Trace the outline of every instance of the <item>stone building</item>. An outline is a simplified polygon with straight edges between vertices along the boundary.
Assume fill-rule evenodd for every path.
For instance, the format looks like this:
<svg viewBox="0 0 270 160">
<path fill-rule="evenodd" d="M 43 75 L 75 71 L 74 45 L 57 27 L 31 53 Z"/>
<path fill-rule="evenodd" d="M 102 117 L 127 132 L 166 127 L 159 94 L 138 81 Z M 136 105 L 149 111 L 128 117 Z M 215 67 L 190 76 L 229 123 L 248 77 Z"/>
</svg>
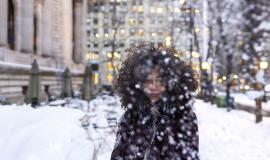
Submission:
<svg viewBox="0 0 270 160">
<path fill-rule="evenodd" d="M 85 43 L 86 39 L 85 34 L 86 28 L 85 21 L 87 6 L 87 0 L 0 0 L 0 96 L 4 97 L 13 102 L 22 102 L 28 83 L 30 66 L 34 59 L 36 59 L 41 70 L 42 76 L 42 82 L 43 89 L 50 90 L 50 92 L 54 92 L 59 93 L 61 86 L 61 74 L 65 67 L 69 67 L 74 75 L 73 79 L 75 90 L 81 85 L 81 74 L 83 73 L 84 63 L 84 56 L 86 49 Z"/>
</svg>

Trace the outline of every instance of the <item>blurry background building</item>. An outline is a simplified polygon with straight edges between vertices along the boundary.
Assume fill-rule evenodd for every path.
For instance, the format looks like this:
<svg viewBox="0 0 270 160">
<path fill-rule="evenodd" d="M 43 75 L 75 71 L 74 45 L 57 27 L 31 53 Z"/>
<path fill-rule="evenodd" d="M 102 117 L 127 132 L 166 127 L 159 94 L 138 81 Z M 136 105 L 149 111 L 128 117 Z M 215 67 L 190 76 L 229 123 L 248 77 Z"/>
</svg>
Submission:
<svg viewBox="0 0 270 160">
<path fill-rule="evenodd" d="M 74 87 L 78 88 L 81 81 L 81 75 L 83 71 L 85 59 L 86 48 L 85 44 L 86 38 L 86 26 L 85 21 L 87 6 L 87 0 L 0 0 L 0 85 L 0 95 L 5 97 L 14 102 L 18 101 L 22 101 L 23 95 L 26 93 L 29 76 L 30 66 L 32 62 L 36 59 L 42 73 L 42 85 L 44 90 L 49 90 L 52 92 L 60 92 L 61 84 L 60 80 L 62 71 L 65 67 L 69 67 L 75 77 L 74 80 Z"/>
<path fill-rule="evenodd" d="M 173 47 L 182 52 L 181 55 L 187 61 L 191 63 L 198 69 L 199 67 L 199 57 L 204 57 L 205 47 L 203 36 L 205 34 L 206 28 L 203 24 L 203 1 L 169 0 L 168 1 L 162 0 L 89 0 L 88 8 L 87 27 L 87 33 L 88 37 L 87 44 L 88 51 L 86 58 L 89 63 L 99 63 L 99 71 L 95 73 L 95 84 L 113 84 L 113 78 L 121 60 L 123 60 L 126 56 L 124 51 L 132 46 L 137 45 L 143 41 L 147 41 L 156 46 L 162 46 Z"/>
</svg>

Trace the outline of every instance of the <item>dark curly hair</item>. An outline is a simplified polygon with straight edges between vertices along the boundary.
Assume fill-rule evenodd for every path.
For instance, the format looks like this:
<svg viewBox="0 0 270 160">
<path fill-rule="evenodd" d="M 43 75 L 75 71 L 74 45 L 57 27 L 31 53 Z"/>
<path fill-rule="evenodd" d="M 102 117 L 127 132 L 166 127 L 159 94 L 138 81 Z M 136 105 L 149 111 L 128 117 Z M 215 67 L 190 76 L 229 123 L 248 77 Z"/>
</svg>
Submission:
<svg viewBox="0 0 270 160">
<path fill-rule="evenodd" d="M 164 83 L 166 88 L 165 95 L 163 96 L 163 100 L 175 105 L 181 106 L 188 102 L 192 98 L 192 94 L 197 88 L 198 84 L 195 72 L 190 65 L 188 65 L 182 60 L 179 57 L 175 56 L 177 52 L 176 50 L 169 48 L 159 47 L 157 48 L 149 44 L 145 43 L 138 46 L 131 48 L 127 51 L 128 54 L 126 59 L 123 62 L 121 67 L 119 71 L 119 75 L 117 81 L 117 86 L 123 108 L 126 109 L 132 108 L 132 110 L 139 108 L 137 107 L 133 108 L 141 103 L 145 103 L 149 102 L 149 100 L 143 91 L 143 85 L 147 78 L 151 73 L 154 68 L 157 67 L 159 75 Z M 132 107 L 128 106 L 132 105 Z"/>
</svg>

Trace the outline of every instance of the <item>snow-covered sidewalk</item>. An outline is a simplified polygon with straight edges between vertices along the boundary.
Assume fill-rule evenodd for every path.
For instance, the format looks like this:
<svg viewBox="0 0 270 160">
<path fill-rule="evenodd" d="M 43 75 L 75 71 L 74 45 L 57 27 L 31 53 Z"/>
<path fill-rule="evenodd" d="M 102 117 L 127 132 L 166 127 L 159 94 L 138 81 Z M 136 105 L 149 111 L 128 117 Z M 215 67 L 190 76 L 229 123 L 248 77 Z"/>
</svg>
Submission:
<svg viewBox="0 0 270 160">
<path fill-rule="evenodd" d="M 97 153 L 97 160 L 108 160 L 112 151 L 115 139 L 115 132 L 108 125 L 106 118 L 112 115 L 120 117 L 123 112 L 120 107 L 120 103 L 114 103 L 114 99 L 108 97 L 105 99 L 100 98 L 92 101 L 90 105 L 89 120 L 90 124 L 88 128 L 88 133 L 82 128 L 79 119 L 83 117 L 85 113 L 79 109 L 74 109 L 63 107 L 42 107 L 37 109 L 33 109 L 28 106 L 0 106 L 0 159 L 10 160 L 90 160 L 94 154 L 94 148 Z M 226 109 L 219 108 L 199 100 L 195 101 L 194 108 L 197 115 L 199 124 L 200 146 L 200 154 L 201 160 L 268 160 L 270 156 L 270 151 L 267 146 L 270 144 L 270 118 L 264 118 L 262 123 L 254 124 L 254 115 L 244 111 L 234 110 L 227 112 Z M 86 104 L 83 104 L 84 109 Z"/>
<path fill-rule="evenodd" d="M 68 108 L 56 107 L 45 107 L 34 109 L 28 106 L 0 106 L 0 159 L 5 160 L 90 160 L 94 153 L 93 143 L 89 140 L 85 131 L 81 126 L 79 119 L 85 114 L 78 110 Z"/>
<path fill-rule="evenodd" d="M 264 160 L 268 160 L 270 156 L 270 151 L 268 147 L 267 147 L 270 143 L 270 118 L 264 118 L 262 123 L 256 124 L 254 123 L 255 119 L 254 115 L 243 111 L 233 110 L 227 113 L 226 109 L 221 109 L 203 102 L 198 99 L 195 104 L 195 111 L 197 115 L 199 123 L 200 145 L 200 152 L 201 160 Z"/>
</svg>

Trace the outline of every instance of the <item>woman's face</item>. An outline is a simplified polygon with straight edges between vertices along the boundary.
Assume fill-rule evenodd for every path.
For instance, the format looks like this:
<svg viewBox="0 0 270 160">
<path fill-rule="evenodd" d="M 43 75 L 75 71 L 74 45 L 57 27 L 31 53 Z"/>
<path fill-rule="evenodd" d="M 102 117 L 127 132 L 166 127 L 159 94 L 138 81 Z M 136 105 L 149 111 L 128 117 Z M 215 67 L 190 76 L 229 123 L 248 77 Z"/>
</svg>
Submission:
<svg viewBox="0 0 270 160">
<path fill-rule="evenodd" d="M 144 91 L 145 93 L 151 101 L 151 103 L 155 103 L 156 102 L 161 98 L 163 93 L 165 90 L 165 86 L 163 82 L 162 81 L 161 77 L 159 77 L 158 72 L 156 67 L 151 73 L 144 84 Z"/>
</svg>

